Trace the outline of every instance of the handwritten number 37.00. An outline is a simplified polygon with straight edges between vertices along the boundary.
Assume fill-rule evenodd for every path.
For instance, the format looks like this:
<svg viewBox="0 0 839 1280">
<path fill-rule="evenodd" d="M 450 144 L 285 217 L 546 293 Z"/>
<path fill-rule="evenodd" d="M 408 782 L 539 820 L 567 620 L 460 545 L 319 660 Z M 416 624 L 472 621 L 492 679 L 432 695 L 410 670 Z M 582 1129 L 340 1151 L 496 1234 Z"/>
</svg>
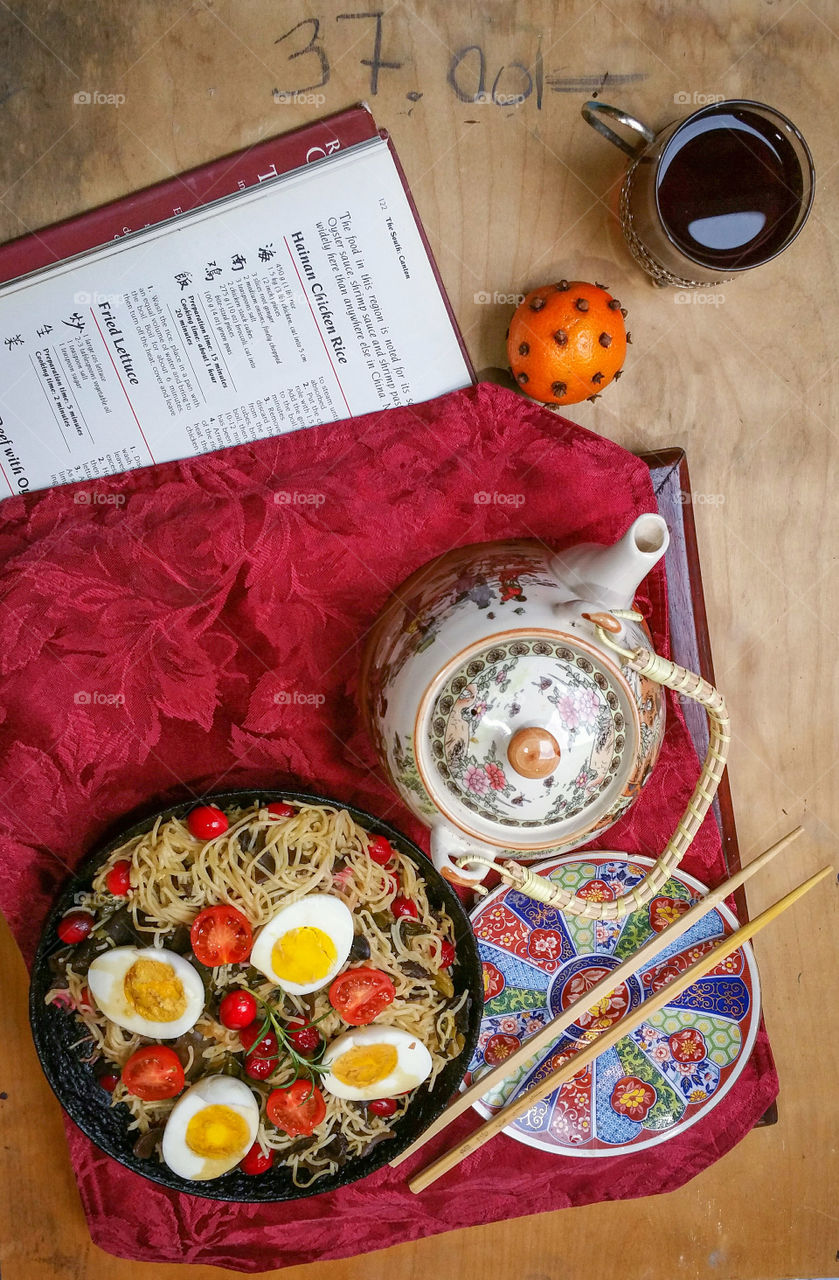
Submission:
<svg viewBox="0 0 839 1280">
<path fill-rule="evenodd" d="M 279 44 L 305 29 L 310 28 L 308 43 L 288 55 L 288 61 L 307 55 L 313 55 L 318 61 L 320 69 L 320 78 L 305 86 L 283 91 L 289 93 L 304 93 L 326 86 L 330 77 L 330 63 L 324 46 L 320 43 L 321 33 L 321 20 L 315 16 L 302 20 L 274 42 Z M 375 20 L 375 32 L 372 58 L 361 58 L 361 64 L 370 68 L 370 91 L 374 96 L 378 91 L 378 78 L 380 69 L 400 69 L 403 63 L 382 60 L 382 23 L 383 11 L 338 14 L 335 21 L 365 19 Z"/>
</svg>

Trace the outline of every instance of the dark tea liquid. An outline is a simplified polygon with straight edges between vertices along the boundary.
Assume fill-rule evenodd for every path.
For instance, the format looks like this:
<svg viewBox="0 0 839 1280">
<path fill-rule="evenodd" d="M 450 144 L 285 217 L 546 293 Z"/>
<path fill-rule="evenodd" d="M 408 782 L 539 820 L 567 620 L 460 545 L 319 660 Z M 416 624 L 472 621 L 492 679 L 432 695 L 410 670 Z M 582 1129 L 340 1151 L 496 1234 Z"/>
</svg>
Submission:
<svg viewBox="0 0 839 1280">
<path fill-rule="evenodd" d="M 800 161 L 787 136 L 774 125 L 746 108 L 730 109 L 724 105 L 692 121 L 674 136 L 664 153 L 658 174 L 657 197 L 662 222 L 681 250 L 692 259 L 711 268 L 743 268 L 757 265 L 779 252 L 796 227 L 804 197 L 804 184 Z"/>
</svg>

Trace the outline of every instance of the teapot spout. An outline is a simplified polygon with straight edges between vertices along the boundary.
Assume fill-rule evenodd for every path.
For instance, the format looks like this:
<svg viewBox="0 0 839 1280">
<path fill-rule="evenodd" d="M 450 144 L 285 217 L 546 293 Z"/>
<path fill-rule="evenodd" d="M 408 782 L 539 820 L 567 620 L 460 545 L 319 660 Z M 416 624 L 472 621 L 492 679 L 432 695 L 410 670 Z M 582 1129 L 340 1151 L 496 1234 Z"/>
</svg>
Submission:
<svg viewBox="0 0 839 1280">
<path fill-rule="evenodd" d="M 584 543 L 553 556 L 553 569 L 567 599 L 581 599 L 608 609 L 631 609 L 638 586 L 665 553 L 669 544 L 669 531 L 663 518 L 655 514 L 646 514 L 637 518 L 620 540 L 611 546 Z"/>
</svg>

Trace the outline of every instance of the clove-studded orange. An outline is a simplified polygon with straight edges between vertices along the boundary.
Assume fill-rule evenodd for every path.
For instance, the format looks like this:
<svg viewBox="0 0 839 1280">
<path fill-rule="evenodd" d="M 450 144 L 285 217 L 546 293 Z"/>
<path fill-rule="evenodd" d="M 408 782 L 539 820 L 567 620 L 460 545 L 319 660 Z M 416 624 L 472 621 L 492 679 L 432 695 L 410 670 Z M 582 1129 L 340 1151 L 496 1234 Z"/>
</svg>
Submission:
<svg viewBox="0 0 839 1280">
<path fill-rule="evenodd" d="M 551 405 L 573 404 L 588 399 L 592 400 L 622 371 L 629 336 L 624 325 L 626 311 L 602 284 L 563 280 L 531 291 L 516 309 L 508 332 L 507 349 L 512 373 L 521 389 L 532 398 Z"/>
</svg>

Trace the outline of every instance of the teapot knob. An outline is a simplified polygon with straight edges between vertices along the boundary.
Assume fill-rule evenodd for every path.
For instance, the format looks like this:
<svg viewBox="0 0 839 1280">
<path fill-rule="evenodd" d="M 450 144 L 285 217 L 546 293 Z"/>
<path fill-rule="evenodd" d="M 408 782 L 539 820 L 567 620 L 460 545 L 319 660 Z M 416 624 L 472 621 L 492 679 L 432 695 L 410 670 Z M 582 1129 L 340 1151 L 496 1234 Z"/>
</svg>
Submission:
<svg viewBox="0 0 839 1280">
<path fill-rule="evenodd" d="M 557 768 L 560 758 L 560 748 L 555 738 L 548 730 L 535 726 L 527 726 L 519 729 L 511 737 L 507 750 L 508 761 L 515 772 L 525 778 L 532 779 L 548 777 Z"/>
</svg>

